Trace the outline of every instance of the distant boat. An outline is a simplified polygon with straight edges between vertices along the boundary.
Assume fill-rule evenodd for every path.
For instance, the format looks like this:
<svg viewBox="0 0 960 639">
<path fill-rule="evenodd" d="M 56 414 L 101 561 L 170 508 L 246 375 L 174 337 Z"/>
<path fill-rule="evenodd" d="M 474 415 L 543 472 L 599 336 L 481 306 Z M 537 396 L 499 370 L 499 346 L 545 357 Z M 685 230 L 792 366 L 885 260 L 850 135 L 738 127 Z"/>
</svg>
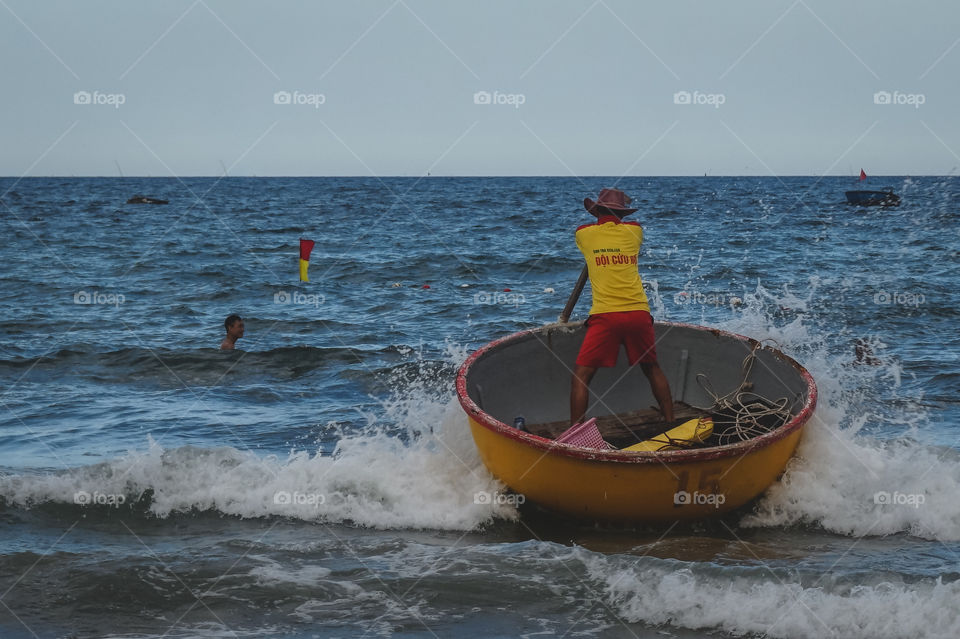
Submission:
<svg viewBox="0 0 960 639">
<path fill-rule="evenodd" d="M 153 198 L 141 195 L 136 195 L 127 200 L 126 204 L 169 204 L 168 200 Z"/>
<path fill-rule="evenodd" d="M 898 206 L 901 201 L 900 196 L 895 194 L 892 187 L 888 187 L 882 190 L 853 190 L 845 192 L 848 203 L 852 205 L 865 206 Z M 859 178 L 860 182 L 866 181 L 867 176 L 862 168 Z"/>
<path fill-rule="evenodd" d="M 882 190 L 854 190 L 845 192 L 846 197 L 849 204 L 863 206 L 898 206 L 901 202 L 901 197 L 893 192 L 892 187 Z"/>
</svg>

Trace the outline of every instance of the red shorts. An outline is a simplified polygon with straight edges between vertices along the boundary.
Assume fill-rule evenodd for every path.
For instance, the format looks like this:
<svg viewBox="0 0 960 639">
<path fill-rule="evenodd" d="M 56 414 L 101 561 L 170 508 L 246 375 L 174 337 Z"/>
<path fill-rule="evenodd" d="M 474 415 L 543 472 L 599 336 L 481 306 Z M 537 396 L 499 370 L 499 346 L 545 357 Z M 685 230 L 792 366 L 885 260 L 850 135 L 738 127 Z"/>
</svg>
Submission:
<svg viewBox="0 0 960 639">
<path fill-rule="evenodd" d="M 602 313 L 591 315 L 586 322 L 587 331 L 575 364 L 595 368 L 615 366 L 621 344 L 625 346 L 630 366 L 639 363 L 657 363 L 652 316 L 646 311 L 633 311 Z"/>
</svg>

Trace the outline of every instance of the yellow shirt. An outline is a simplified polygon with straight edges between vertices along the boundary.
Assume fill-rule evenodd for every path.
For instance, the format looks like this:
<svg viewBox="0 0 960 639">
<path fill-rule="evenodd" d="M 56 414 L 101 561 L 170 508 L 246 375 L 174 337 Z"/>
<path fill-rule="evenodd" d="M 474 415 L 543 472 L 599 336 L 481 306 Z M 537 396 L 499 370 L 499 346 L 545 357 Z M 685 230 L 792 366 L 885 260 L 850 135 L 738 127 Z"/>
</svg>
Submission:
<svg viewBox="0 0 960 639">
<path fill-rule="evenodd" d="M 590 311 L 591 315 L 602 313 L 641 310 L 649 311 L 649 305 L 638 271 L 638 256 L 643 237 L 642 227 L 636 222 L 625 222 L 612 215 L 602 215 L 596 223 L 579 227 L 575 234 L 577 246 L 585 257 L 591 284 L 593 302 Z"/>
</svg>

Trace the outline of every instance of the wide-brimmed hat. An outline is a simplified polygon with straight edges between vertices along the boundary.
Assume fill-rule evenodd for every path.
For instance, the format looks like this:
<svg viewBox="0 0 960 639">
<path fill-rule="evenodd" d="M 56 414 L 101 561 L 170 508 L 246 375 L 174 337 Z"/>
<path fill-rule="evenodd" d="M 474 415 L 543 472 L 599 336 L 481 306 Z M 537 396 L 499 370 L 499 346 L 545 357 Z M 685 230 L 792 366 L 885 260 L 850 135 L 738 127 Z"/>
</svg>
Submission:
<svg viewBox="0 0 960 639">
<path fill-rule="evenodd" d="M 605 188 L 600 191 L 598 198 L 596 202 L 589 198 L 584 198 L 584 206 L 588 212 L 598 217 L 605 209 L 618 215 L 624 216 L 637 211 L 637 208 L 627 208 L 632 199 L 619 189 L 609 189 Z"/>
</svg>

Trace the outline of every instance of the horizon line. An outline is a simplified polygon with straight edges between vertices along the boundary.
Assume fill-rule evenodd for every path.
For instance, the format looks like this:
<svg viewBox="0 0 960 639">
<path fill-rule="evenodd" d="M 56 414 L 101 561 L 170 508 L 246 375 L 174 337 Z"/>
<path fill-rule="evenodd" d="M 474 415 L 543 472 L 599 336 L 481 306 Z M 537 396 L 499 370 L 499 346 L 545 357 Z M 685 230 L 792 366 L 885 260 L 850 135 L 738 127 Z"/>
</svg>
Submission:
<svg viewBox="0 0 960 639">
<path fill-rule="evenodd" d="M 579 179 L 613 178 L 617 179 L 674 177 L 729 178 L 733 177 L 756 178 L 810 177 L 819 178 L 858 178 L 859 174 L 778 174 L 774 175 L 746 174 L 658 174 L 627 176 L 607 175 L 577 175 L 519 174 L 407 175 L 392 174 L 388 175 L 356 175 L 352 174 L 314 175 L 230 175 L 198 174 L 164 175 L 102 175 L 52 174 L 23 176 L 9 175 L 0 175 L 0 179 L 14 179 L 19 180 L 45 178 L 96 178 L 119 179 L 139 178 L 154 179 L 203 178 L 251 178 L 255 179 L 270 178 L 371 178 L 375 179 L 392 178 L 406 178 L 411 179 L 428 178 L 556 178 Z M 954 174 L 935 174 L 919 173 L 917 174 L 868 174 L 867 178 L 952 177 L 959 177 Z"/>
</svg>

